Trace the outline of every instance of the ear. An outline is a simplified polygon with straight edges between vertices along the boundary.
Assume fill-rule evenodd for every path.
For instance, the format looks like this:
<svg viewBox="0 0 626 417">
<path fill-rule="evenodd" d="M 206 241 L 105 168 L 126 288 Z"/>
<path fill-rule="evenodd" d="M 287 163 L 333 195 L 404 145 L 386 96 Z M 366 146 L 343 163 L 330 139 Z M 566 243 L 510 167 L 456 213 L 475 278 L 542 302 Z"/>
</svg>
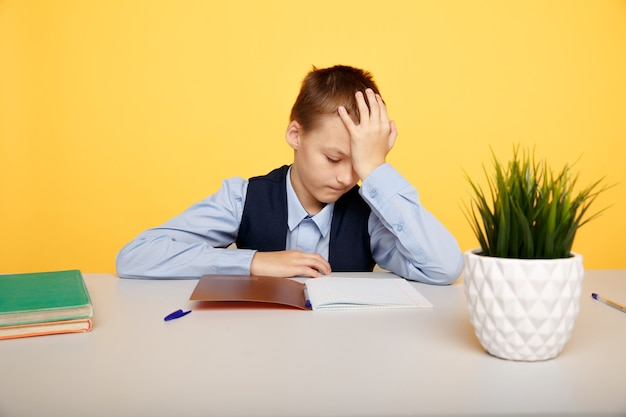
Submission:
<svg viewBox="0 0 626 417">
<path fill-rule="evenodd" d="M 294 150 L 298 149 L 301 143 L 302 135 L 302 127 L 297 121 L 293 120 L 289 124 L 286 131 L 286 141 Z"/>
</svg>

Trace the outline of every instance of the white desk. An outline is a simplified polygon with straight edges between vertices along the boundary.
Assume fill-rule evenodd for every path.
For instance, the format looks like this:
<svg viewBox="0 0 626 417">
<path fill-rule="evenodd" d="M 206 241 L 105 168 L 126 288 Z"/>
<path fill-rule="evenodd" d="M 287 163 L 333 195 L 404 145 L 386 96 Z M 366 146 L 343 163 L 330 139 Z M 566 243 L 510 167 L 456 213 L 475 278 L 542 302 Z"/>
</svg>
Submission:
<svg viewBox="0 0 626 417">
<path fill-rule="evenodd" d="M 205 308 L 187 300 L 197 281 L 159 281 L 121 280 L 112 275 L 90 274 L 85 276 L 95 309 L 94 328 L 91 333 L 50 336 L 0 341 L 0 417 L 45 416 L 152 416 L 331 416 L 563 415 L 626 415 L 626 315 L 590 298 L 591 291 L 626 302 L 626 271 L 587 271 L 580 314 L 571 340 L 558 358 L 546 362 L 522 363 L 492 358 L 481 349 L 469 324 L 461 282 L 447 288 L 415 284 L 435 306 L 428 310 L 314 312 L 285 309 Z M 193 309 L 191 315 L 166 323 L 162 317 L 178 308 Z"/>
</svg>

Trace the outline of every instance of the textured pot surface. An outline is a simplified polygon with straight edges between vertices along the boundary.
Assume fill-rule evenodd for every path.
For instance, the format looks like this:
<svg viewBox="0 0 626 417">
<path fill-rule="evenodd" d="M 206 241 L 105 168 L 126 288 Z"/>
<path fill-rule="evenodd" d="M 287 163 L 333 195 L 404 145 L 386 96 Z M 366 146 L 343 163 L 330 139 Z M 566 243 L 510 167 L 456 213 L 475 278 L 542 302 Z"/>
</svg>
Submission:
<svg viewBox="0 0 626 417">
<path fill-rule="evenodd" d="M 554 259 L 522 259 L 500 258 L 478 255 L 479 251 L 469 251 L 464 254 L 465 259 L 464 274 L 464 289 L 467 300 L 470 319 L 480 343 L 490 354 L 505 359 L 528 361 L 546 360 L 557 356 L 570 338 L 578 312 L 584 269 L 581 255 L 575 254 L 568 258 Z"/>
</svg>

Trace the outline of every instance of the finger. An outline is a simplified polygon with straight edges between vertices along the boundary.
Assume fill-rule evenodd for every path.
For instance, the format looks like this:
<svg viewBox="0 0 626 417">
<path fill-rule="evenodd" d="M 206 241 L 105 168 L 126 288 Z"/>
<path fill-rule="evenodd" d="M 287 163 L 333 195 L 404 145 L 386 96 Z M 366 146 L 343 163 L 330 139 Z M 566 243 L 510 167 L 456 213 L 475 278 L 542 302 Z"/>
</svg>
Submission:
<svg viewBox="0 0 626 417">
<path fill-rule="evenodd" d="M 314 269 L 325 275 L 329 274 L 331 271 L 330 265 L 321 255 L 317 254 L 313 254 L 309 260 L 309 266 Z"/>
<path fill-rule="evenodd" d="M 375 94 L 377 95 L 375 96 L 379 111 L 381 124 L 385 127 L 389 122 L 388 115 L 385 104 L 384 103 L 381 96 L 379 94 Z"/>
<path fill-rule="evenodd" d="M 320 277 L 322 274 L 318 271 L 312 268 L 307 268 L 303 267 L 298 273 L 294 274 L 294 276 L 302 276 L 306 277 L 315 278 Z"/>
<path fill-rule="evenodd" d="M 391 131 L 388 138 L 389 142 L 388 143 L 388 149 L 391 150 L 395 143 L 398 133 L 395 121 L 391 121 L 390 124 Z"/>
<path fill-rule="evenodd" d="M 338 108 L 338 112 L 339 116 L 347 129 L 348 129 L 349 132 L 352 132 L 356 126 L 355 125 L 352 119 L 344 106 L 339 106 Z"/>
<path fill-rule="evenodd" d="M 364 93 L 360 91 L 356 91 L 355 97 L 359 111 L 360 117 L 360 124 L 362 124 L 370 119 L 370 110 L 367 105 L 365 101 Z"/>
<path fill-rule="evenodd" d="M 295 275 L 300 275 L 312 277 L 318 277 L 324 275 L 328 275 L 330 272 L 330 267 L 326 270 L 324 269 L 320 266 L 302 266 L 299 270 L 299 272 Z"/>
<path fill-rule="evenodd" d="M 369 105 L 369 116 L 370 120 L 375 121 L 379 121 L 380 115 L 380 111 L 377 96 L 372 89 L 369 88 L 365 91 Z"/>
</svg>

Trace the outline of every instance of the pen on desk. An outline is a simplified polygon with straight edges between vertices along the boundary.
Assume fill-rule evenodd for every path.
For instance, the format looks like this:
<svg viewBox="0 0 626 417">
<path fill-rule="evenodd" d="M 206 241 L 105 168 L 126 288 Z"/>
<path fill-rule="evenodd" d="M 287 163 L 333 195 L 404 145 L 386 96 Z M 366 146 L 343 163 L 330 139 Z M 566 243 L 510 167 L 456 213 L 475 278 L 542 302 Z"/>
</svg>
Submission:
<svg viewBox="0 0 626 417">
<path fill-rule="evenodd" d="M 178 310 L 173 312 L 167 315 L 164 319 L 164 321 L 168 321 L 182 317 L 190 313 L 191 311 L 192 310 L 186 311 L 186 312 L 181 309 Z"/>
<path fill-rule="evenodd" d="M 312 307 L 307 289 L 305 285 L 304 289 L 305 305 L 306 310 L 307 309 L 312 309 Z"/>
<path fill-rule="evenodd" d="M 626 312 L 626 306 L 623 305 L 607 298 L 602 297 L 596 293 L 592 293 L 592 297 L 597 300 L 602 302 L 614 308 L 623 312 Z"/>
</svg>

